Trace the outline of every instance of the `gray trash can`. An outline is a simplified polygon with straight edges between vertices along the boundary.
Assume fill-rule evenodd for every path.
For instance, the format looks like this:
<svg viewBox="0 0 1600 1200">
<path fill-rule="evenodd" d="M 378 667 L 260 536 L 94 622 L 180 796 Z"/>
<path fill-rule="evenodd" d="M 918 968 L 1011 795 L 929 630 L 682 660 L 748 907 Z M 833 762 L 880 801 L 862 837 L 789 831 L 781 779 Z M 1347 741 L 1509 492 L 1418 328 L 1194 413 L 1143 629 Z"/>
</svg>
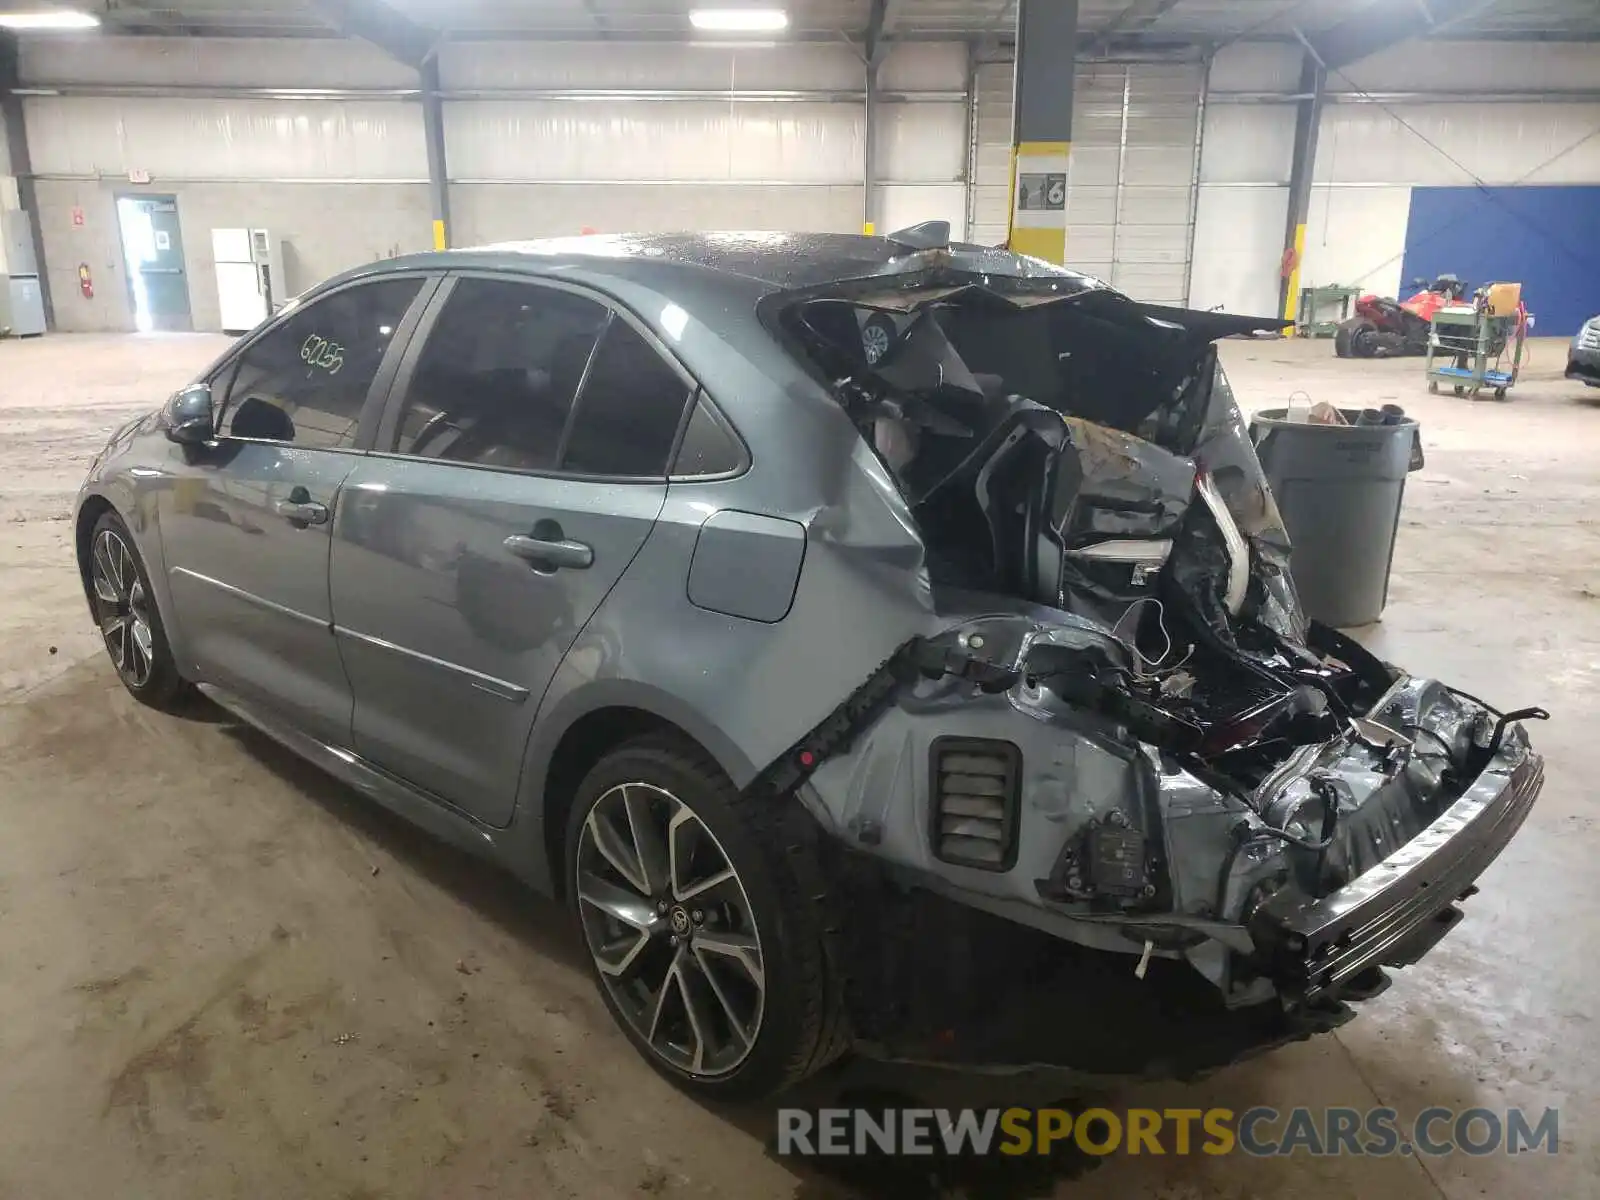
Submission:
<svg viewBox="0 0 1600 1200">
<path fill-rule="evenodd" d="M 1418 423 L 1406 417 L 1392 425 L 1355 425 L 1361 410 L 1340 410 L 1351 424 L 1343 426 L 1286 421 L 1287 409 L 1273 409 L 1252 416 L 1250 432 L 1292 542 L 1291 570 L 1307 615 L 1332 626 L 1349 627 L 1378 621 L 1385 605 L 1395 539 L 1407 473 L 1423 466 Z"/>
</svg>

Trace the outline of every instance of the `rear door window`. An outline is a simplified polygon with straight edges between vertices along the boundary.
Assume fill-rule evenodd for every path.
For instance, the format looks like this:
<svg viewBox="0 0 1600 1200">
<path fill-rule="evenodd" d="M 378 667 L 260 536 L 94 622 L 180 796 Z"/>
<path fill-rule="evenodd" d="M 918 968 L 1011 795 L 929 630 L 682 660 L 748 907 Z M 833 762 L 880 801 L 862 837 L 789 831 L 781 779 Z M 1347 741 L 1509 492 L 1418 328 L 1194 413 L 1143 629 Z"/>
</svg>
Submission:
<svg viewBox="0 0 1600 1200">
<path fill-rule="evenodd" d="M 423 284 L 420 277 L 404 277 L 358 284 L 310 302 L 249 345 L 213 382 L 214 390 L 222 390 L 219 436 L 285 442 L 310 448 L 348 448 L 354 444 L 362 408 L 395 332 Z"/>
<path fill-rule="evenodd" d="M 596 475 L 663 478 L 691 390 L 682 377 L 638 331 L 619 315 L 608 324 L 583 385 L 562 465 L 564 471 Z"/>
<path fill-rule="evenodd" d="M 403 454 L 517 470 L 547 470 L 556 467 L 563 432 L 609 313 L 599 302 L 572 293 L 525 282 L 468 278 L 458 279 L 428 337 L 406 389 L 393 450 Z"/>
</svg>

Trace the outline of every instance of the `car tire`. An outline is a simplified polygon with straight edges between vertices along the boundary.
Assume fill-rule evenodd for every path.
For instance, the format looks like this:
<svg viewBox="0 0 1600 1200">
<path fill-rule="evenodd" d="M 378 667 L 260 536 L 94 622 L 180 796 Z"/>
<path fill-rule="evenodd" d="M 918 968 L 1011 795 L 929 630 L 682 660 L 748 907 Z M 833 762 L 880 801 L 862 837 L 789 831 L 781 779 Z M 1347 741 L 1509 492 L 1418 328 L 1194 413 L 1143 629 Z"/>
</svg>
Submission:
<svg viewBox="0 0 1600 1200">
<path fill-rule="evenodd" d="M 848 1047 L 842 1001 L 825 943 L 824 925 L 813 888 L 800 888 L 794 860 L 805 852 L 760 806 L 742 797 L 706 752 L 681 737 L 653 735 L 626 743 L 602 758 L 578 787 L 565 834 L 567 898 L 602 996 L 615 1021 L 653 1068 L 683 1090 L 706 1099 L 743 1100 L 772 1096 L 820 1069 Z"/>
<path fill-rule="evenodd" d="M 112 664 L 127 691 L 143 704 L 169 711 L 186 699 L 192 688 L 178 671 L 150 583 L 149 576 L 130 531 L 116 511 L 106 511 L 92 529 L 86 579 L 93 613 Z"/>
<path fill-rule="evenodd" d="M 1337 328 L 1335 335 L 1335 353 L 1338 358 L 1369 358 L 1374 356 L 1375 349 L 1373 340 L 1377 327 L 1363 318 L 1352 318 L 1341 323 Z"/>
</svg>

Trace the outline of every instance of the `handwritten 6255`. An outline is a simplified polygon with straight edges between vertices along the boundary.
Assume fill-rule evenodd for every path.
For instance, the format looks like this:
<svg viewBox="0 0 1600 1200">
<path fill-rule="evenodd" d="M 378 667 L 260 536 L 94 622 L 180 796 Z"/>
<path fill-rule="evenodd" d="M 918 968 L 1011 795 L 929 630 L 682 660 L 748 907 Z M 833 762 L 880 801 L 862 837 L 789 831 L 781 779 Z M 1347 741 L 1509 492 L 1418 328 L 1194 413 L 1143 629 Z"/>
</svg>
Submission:
<svg viewBox="0 0 1600 1200">
<path fill-rule="evenodd" d="M 330 374 L 336 374 L 342 367 L 344 346 L 312 333 L 307 337 L 300 350 L 300 358 L 312 366 L 323 369 Z"/>
</svg>

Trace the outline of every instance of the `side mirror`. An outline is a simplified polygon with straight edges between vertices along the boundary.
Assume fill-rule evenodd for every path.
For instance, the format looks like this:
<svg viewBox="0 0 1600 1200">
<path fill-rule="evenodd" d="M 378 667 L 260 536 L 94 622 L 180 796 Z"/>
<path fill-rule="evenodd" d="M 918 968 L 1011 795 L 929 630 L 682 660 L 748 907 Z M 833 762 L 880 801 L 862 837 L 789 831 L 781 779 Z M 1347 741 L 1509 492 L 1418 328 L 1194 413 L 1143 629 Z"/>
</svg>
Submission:
<svg viewBox="0 0 1600 1200">
<path fill-rule="evenodd" d="M 213 439 L 215 433 L 213 403 L 209 385 L 201 383 L 183 388 L 168 399 L 162 410 L 161 421 L 168 439 L 181 445 L 198 445 Z"/>
</svg>

